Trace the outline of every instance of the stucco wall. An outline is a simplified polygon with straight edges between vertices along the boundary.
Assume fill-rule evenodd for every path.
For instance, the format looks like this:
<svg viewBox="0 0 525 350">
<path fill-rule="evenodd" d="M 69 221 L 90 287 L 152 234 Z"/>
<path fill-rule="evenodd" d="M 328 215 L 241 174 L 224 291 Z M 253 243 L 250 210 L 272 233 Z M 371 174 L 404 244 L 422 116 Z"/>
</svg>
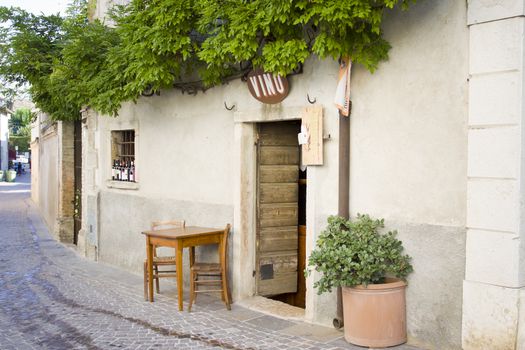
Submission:
<svg viewBox="0 0 525 350">
<path fill-rule="evenodd" d="M 9 132 L 8 127 L 8 123 L 9 119 L 8 115 L 0 113 L 0 170 L 7 170 L 8 166 L 8 134 Z"/>
<path fill-rule="evenodd" d="M 55 231 L 56 220 L 58 211 L 58 185 L 58 137 L 55 126 L 49 126 L 51 127 L 41 134 L 39 148 L 39 168 L 38 172 L 39 176 L 39 208 L 50 231 L 54 233 Z"/>
<path fill-rule="evenodd" d="M 413 341 L 441 349 L 461 347 L 461 322 L 462 284 L 465 266 L 465 227 L 466 209 L 468 36 L 465 1 L 448 0 L 444 1 L 421 1 L 407 12 L 396 11 L 387 16 L 384 27 L 386 37 L 392 45 L 389 61 L 381 64 L 375 74 L 371 75 L 359 66 L 353 71 L 352 88 L 354 107 L 351 123 L 350 209 L 352 214 L 365 213 L 384 218 L 388 229 L 398 229 L 407 251 L 413 258 L 414 272 L 410 277 L 407 297 L 408 311 L 408 331 Z"/>
<path fill-rule="evenodd" d="M 468 36 L 466 24 L 466 2 L 453 0 L 433 1 L 421 1 L 408 12 L 394 11 L 387 16 L 384 28 L 386 36 L 393 46 L 389 61 L 381 64 L 373 76 L 358 65 L 354 68 L 352 79 L 351 156 L 350 205 L 352 216 L 359 212 L 385 218 L 389 228 L 397 228 L 408 253 L 412 255 L 415 271 L 408 282 L 408 330 L 413 343 L 441 349 L 460 348 L 462 283 L 465 269 L 466 138 L 468 58 Z M 247 297 L 253 290 L 250 275 L 254 258 L 253 202 L 254 195 L 253 122 L 299 118 L 301 108 L 308 106 L 307 93 L 325 108 L 324 134 L 331 137 L 325 143 L 325 164 L 308 168 L 307 219 L 307 256 L 313 247 L 317 236 L 326 224 L 326 216 L 337 213 L 338 117 L 333 102 L 338 64 L 330 59 L 322 62 L 312 57 L 305 65 L 303 74 L 291 78 L 291 94 L 279 106 L 263 106 L 251 97 L 244 83 L 238 80 L 194 96 L 183 95 L 178 91 L 162 91 L 160 96 L 139 99 L 137 104 L 125 104 L 118 118 L 101 117 L 96 122 L 88 121 L 87 163 L 85 185 L 99 211 L 91 214 L 100 259 L 134 271 L 140 271 L 144 255 L 144 240 L 140 233 L 154 219 L 185 218 L 188 224 L 222 226 L 227 222 L 234 222 L 232 245 L 233 297 Z M 134 189 L 115 189 L 110 182 L 110 130 L 136 129 L 137 185 Z M 306 318 L 313 322 L 330 324 L 335 312 L 335 294 L 317 296 L 312 288 L 315 273 L 308 281 Z M 232 112 L 224 109 L 224 102 L 235 107 Z"/>
</svg>

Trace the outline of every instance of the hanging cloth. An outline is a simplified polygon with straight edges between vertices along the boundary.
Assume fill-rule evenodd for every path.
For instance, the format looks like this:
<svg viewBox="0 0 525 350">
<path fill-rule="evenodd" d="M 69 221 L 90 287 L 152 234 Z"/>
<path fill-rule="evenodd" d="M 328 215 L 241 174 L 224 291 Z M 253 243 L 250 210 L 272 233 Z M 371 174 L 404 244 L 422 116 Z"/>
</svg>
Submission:
<svg viewBox="0 0 525 350">
<path fill-rule="evenodd" d="M 334 102 L 336 106 L 339 110 L 341 115 L 348 117 L 350 113 L 351 108 L 350 95 L 350 91 L 351 71 L 352 63 L 349 57 L 339 59 L 340 63 L 339 69 L 338 82 Z"/>
</svg>

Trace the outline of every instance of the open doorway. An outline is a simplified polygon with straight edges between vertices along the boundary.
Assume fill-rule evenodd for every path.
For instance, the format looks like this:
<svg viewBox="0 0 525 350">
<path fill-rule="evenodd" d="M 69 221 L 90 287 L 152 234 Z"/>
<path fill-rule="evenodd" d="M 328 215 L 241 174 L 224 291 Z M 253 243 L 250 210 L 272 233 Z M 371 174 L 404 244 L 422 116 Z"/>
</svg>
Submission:
<svg viewBox="0 0 525 350">
<path fill-rule="evenodd" d="M 300 171 L 300 151 L 297 135 L 300 131 L 300 121 L 288 121 L 284 122 L 259 123 L 257 133 L 257 209 L 256 232 L 256 286 L 257 294 L 287 303 L 301 308 L 305 308 L 305 280 L 303 272 L 305 267 L 306 205 L 306 171 Z"/>
<path fill-rule="evenodd" d="M 78 243 L 78 237 L 81 226 L 82 219 L 81 215 L 82 211 L 81 205 L 82 201 L 82 142 L 82 129 L 81 120 L 76 120 L 74 126 L 74 196 L 73 200 L 74 212 L 73 219 L 74 217 L 74 231 L 73 242 L 76 246 Z"/>
</svg>

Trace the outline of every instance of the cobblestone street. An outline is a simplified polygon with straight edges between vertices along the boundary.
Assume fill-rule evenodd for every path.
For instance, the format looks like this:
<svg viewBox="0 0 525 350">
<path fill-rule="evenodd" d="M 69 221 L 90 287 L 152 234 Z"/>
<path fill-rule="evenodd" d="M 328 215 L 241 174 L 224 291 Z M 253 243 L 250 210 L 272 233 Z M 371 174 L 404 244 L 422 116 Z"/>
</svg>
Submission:
<svg viewBox="0 0 525 350">
<path fill-rule="evenodd" d="M 29 175 L 23 175 L 18 183 L 0 182 L 0 235 L 2 242 L 0 254 L 0 349 L 174 349 L 360 349 L 346 343 L 342 338 L 342 333 L 333 329 L 315 326 L 300 322 L 275 318 L 234 304 L 231 311 L 226 311 L 220 300 L 203 297 L 199 300 L 192 313 L 177 311 L 174 293 L 157 295 L 156 302 L 150 303 L 143 300 L 141 276 L 128 273 L 110 266 L 85 260 L 77 255 L 73 250 L 52 239 L 30 199 Z M 402 346 L 394 349 L 416 349 L 409 346 Z"/>
</svg>

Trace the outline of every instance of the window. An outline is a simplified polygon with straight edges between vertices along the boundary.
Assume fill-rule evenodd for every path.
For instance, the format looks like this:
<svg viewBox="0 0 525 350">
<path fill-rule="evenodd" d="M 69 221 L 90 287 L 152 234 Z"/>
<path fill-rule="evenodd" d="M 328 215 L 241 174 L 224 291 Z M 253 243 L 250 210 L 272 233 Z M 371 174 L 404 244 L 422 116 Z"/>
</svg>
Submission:
<svg viewBox="0 0 525 350">
<path fill-rule="evenodd" d="M 111 132 L 112 142 L 111 154 L 112 158 L 112 165 L 111 180 L 117 181 L 136 182 L 135 159 L 135 130 L 120 130 Z"/>
</svg>

